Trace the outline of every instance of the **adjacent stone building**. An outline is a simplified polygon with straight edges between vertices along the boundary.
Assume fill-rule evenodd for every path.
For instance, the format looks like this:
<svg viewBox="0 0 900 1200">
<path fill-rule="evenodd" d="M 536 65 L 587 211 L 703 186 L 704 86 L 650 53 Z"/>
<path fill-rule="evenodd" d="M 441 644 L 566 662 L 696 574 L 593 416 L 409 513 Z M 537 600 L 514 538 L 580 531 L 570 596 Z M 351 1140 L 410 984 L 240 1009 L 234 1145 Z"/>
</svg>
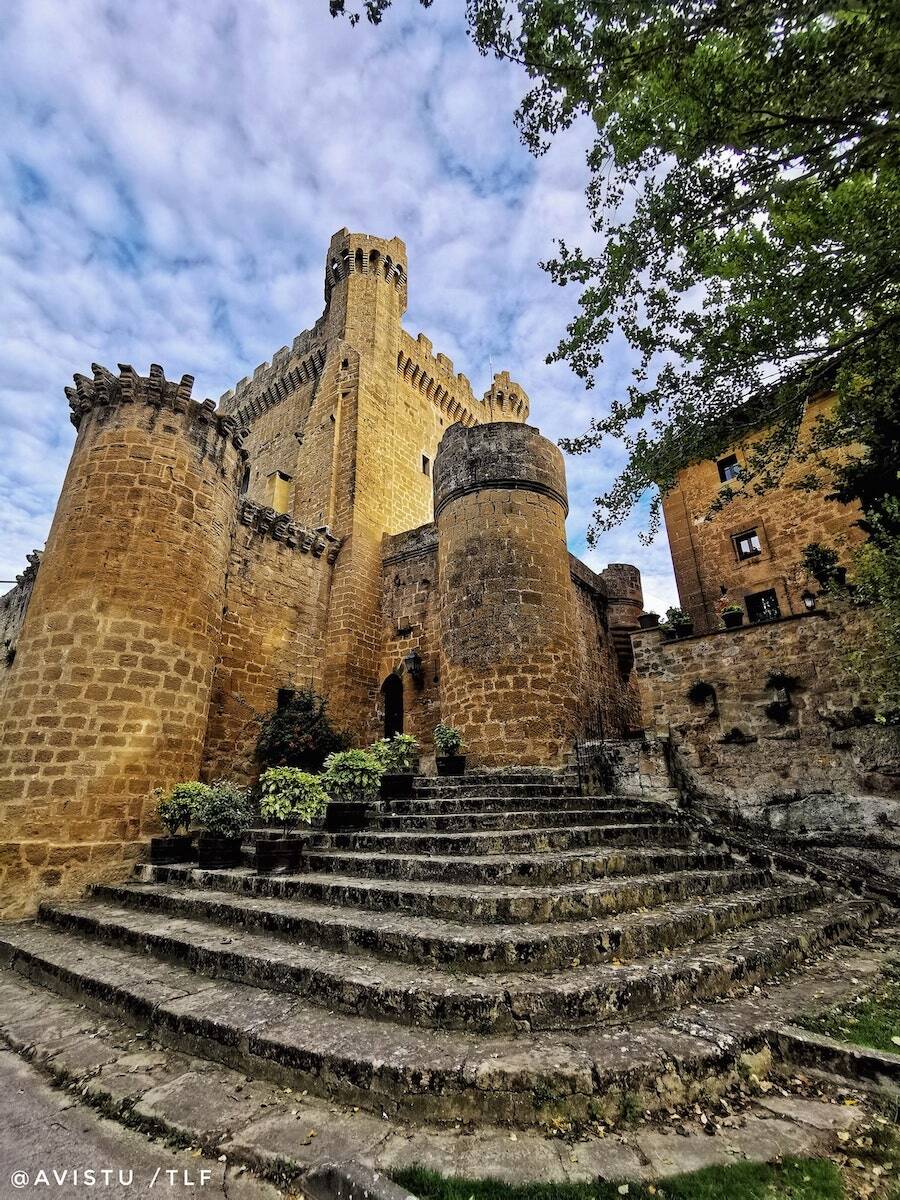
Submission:
<svg viewBox="0 0 900 1200">
<path fill-rule="evenodd" d="M 334 716 L 358 745 L 403 728 L 429 746 L 440 719 L 461 727 L 473 765 L 562 765 L 584 729 L 624 735 L 641 726 L 629 635 L 642 609 L 639 573 L 622 564 L 598 575 L 569 555 L 565 542 L 566 484 L 561 453 L 528 424 L 529 398 L 503 371 L 482 399 L 423 334 L 414 339 L 401 327 L 408 287 L 404 243 L 340 231 L 330 242 L 325 265 L 325 309 L 321 318 L 214 404 L 191 399 L 192 378 L 172 383 L 156 365 L 145 378 L 126 365 L 114 373 L 96 365 L 67 392 L 78 436 L 43 559 L 0 604 L 6 655 L 0 666 L 1 913 L 27 912 L 43 894 L 74 894 L 90 879 L 120 871 L 136 857 L 153 825 L 149 795 L 153 787 L 192 777 L 252 779 L 258 719 L 291 690 L 310 685 L 328 695 Z"/>
<path fill-rule="evenodd" d="M 819 589 L 801 568 L 802 550 L 813 542 L 836 550 L 845 564 L 862 536 L 857 526 L 859 508 L 827 499 L 827 486 L 806 490 L 796 485 L 813 469 L 806 456 L 818 422 L 830 413 L 836 398 L 830 393 L 809 400 L 798 435 L 799 453 L 792 458 L 778 485 L 757 495 L 752 487 L 742 490 L 738 475 L 761 431 L 729 449 L 717 459 L 691 463 L 679 473 L 675 487 L 664 497 L 663 509 L 681 607 L 691 616 L 698 632 L 719 629 L 721 606 L 730 603 L 741 604 L 750 623 L 801 614 L 807 609 L 804 600 Z M 711 512 L 711 506 L 727 491 L 734 491 L 735 497 Z"/>
</svg>

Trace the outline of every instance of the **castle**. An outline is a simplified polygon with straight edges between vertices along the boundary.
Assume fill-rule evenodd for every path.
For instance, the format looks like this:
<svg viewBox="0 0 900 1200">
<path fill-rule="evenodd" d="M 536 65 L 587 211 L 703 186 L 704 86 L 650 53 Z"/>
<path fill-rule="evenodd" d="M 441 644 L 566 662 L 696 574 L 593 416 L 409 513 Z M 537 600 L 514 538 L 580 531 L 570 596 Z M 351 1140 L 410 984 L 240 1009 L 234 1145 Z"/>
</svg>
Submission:
<svg viewBox="0 0 900 1200">
<path fill-rule="evenodd" d="M 562 454 L 528 424 L 529 398 L 503 371 L 480 401 L 449 359 L 403 329 L 408 271 L 404 244 L 343 230 L 332 237 L 325 263 L 325 311 L 319 320 L 215 403 L 191 399 L 192 377 L 172 383 L 155 364 L 145 378 L 123 364 L 115 375 L 97 364 L 67 391 L 77 438 L 45 551 L 0 604 L 6 663 L 0 667 L 2 863 L 6 913 L 29 910 L 37 894 L 72 894 L 88 882 L 135 859 L 154 825 L 148 795 L 156 785 L 194 777 L 252 779 L 258 720 L 292 690 L 310 685 L 328 695 L 333 715 L 359 745 L 403 728 L 428 747 L 438 720 L 460 728 L 473 766 L 563 765 L 584 730 L 620 737 L 641 726 L 630 639 L 643 606 L 639 572 L 617 564 L 598 575 L 568 553 L 565 540 L 566 484 Z"/>
</svg>

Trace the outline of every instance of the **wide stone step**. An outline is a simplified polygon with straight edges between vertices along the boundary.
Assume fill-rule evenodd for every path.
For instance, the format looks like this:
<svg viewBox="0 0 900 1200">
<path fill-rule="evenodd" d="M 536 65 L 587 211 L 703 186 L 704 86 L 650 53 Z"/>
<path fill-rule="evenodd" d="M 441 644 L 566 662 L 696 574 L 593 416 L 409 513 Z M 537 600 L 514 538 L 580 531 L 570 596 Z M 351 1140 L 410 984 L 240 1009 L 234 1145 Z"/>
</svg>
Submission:
<svg viewBox="0 0 900 1200">
<path fill-rule="evenodd" d="M 392 815 L 410 815 L 447 814 L 466 811 L 495 812 L 513 812 L 538 808 L 543 810 L 568 811 L 591 809 L 620 809 L 632 807 L 636 802 L 633 797 L 566 795 L 543 798 L 524 792 L 518 795 L 487 795 L 433 796 L 417 795 L 411 798 L 390 800 L 385 810 Z"/>
<path fill-rule="evenodd" d="M 734 1077 L 742 1048 L 758 1049 L 763 1033 L 743 1011 L 728 1020 L 732 1005 L 686 1014 L 684 1025 L 698 1030 L 696 1034 L 650 1020 L 629 1027 L 568 1034 L 520 1034 L 505 1038 L 407 1027 L 323 1009 L 297 998 L 226 981 L 205 979 L 186 968 L 28 923 L 0 928 L 0 957 L 7 969 L 106 1015 L 126 1021 L 162 1044 L 227 1065 L 250 1076 L 408 1120 L 444 1122 L 490 1121 L 522 1126 L 620 1115 L 623 1097 L 641 1096 L 641 1108 L 670 1108 L 673 1096 L 702 1096 L 706 1081 Z M 834 938 L 830 918 L 824 915 L 806 927 L 809 946 L 823 947 Z M 724 1035 L 711 1026 L 716 1013 L 726 1017 Z M 867 914 L 859 912 L 855 920 L 864 925 Z"/>
<path fill-rule="evenodd" d="M 398 962 L 467 970 L 478 974 L 505 971 L 559 971 L 575 965 L 637 959 L 761 919 L 810 907 L 821 898 L 821 890 L 813 885 L 787 885 L 668 905 L 664 910 L 618 914 L 614 920 L 587 919 L 562 922 L 467 924 L 429 916 L 365 911 L 324 906 L 305 901 L 235 895 L 228 891 L 199 890 L 168 885 L 127 884 L 98 886 L 94 891 L 97 919 L 115 921 L 128 910 L 214 924 L 242 932 L 273 934 L 313 947 L 326 947 L 350 954 L 362 952 Z M 54 905 L 41 910 L 46 920 L 54 921 Z"/>
<path fill-rule="evenodd" d="M 726 995 L 736 983 L 763 979 L 800 961 L 813 945 L 810 932 L 823 920 L 830 939 L 844 937 L 855 927 L 853 903 L 839 902 L 802 914 L 766 919 L 734 936 L 733 930 L 680 953 L 654 955 L 635 964 L 575 966 L 554 975 L 514 972 L 476 975 L 299 944 L 272 935 L 224 929 L 211 923 L 120 909 L 89 901 L 78 904 L 45 905 L 41 917 L 56 928 L 189 967 L 201 974 L 301 996 L 325 1008 L 411 1025 L 486 1033 L 570 1029 L 621 1023 L 696 1000 Z M 744 902 L 733 897 L 732 920 L 743 925 L 749 917 Z M 775 910 L 801 908 L 807 897 L 774 901 Z M 722 910 L 715 919 L 710 912 L 708 929 L 729 924 Z"/>
<path fill-rule="evenodd" d="M 303 856 L 304 867 L 311 872 L 407 881 L 456 883 L 465 885 L 546 886 L 594 881 L 612 876 L 640 875 L 685 870 L 724 870 L 734 866 L 734 857 L 727 851 L 699 847 L 690 849 L 650 847 L 595 850 L 577 850 L 548 853 L 527 853 L 457 857 L 447 855 L 312 849 Z"/>
<path fill-rule="evenodd" d="M 138 867 L 135 876 L 145 883 L 169 884 L 282 900 L 302 900 L 380 912 L 407 912 L 422 916 L 480 923 L 503 922 L 511 923 L 583 920 L 704 895 L 717 895 L 766 885 L 771 879 L 764 870 L 745 868 L 715 871 L 682 871 L 551 886 L 492 886 L 487 884 L 410 882 L 379 878 L 368 879 L 325 872 L 293 875 L 260 875 L 245 869 L 216 871 L 149 865 Z"/>
<path fill-rule="evenodd" d="M 634 805 L 630 807 L 598 809 L 585 808 L 574 810 L 542 809 L 482 812 L 475 809 L 465 809 L 455 813 L 398 814 L 390 813 L 377 817 L 371 826 L 378 830 L 411 832 L 430 830 L 452 832 L 461 832 L 491 830 L 516 830 L 598 825 L 657 823 L 668 811 L 649 805 Z"/>
<path fill-rule="evenodd" d="M 466 833 L 367 831 L 342 834 L 314 834 L 310 840 L 310 849 L 348 849 L 376 852 L 446 855 L 536 853 L 601 846 L 656 845 L 685 848 L 695 841 L 696 835 L 686 826 L 676 824 L 673 818 L 672 823 L 632 823 L 515 830 L 470 831 Z"/>
<path fill-rule="evenodd" d="M 415 795 L 422 798 L 480 796 L 490 797 L 507 796 L 514 797 L 519 796 L 546 797 L 577 796 L 581 791 L 577 778 L 541 781 L 535 780 L 496 780 L 465 777 L 455 781 L 450 779 L 432 779 L 416 782 Z"/>
</svg>

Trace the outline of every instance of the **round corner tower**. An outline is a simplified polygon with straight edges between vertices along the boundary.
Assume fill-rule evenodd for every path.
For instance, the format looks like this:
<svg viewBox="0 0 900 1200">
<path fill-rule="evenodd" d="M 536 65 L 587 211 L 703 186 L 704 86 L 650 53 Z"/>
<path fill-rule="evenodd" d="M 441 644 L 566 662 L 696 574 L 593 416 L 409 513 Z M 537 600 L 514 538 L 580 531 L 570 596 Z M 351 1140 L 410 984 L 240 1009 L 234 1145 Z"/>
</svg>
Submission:
<svg viewBox="0 0 900 1200">
<path fill-rule="evenodd" d="M 192 401 L 190 375 L 173 384 L 154 365 L 147 379 L 122 366 L 118 377 L 95 365 L 92 379 L 76 375 L 76 388 L 67 390 L 78 434 L 3 698 L 0 776 L 7 869 L 1 913 L 28 912 L 41 894 L 74 895 L 90 880 L 120 869 L 138 853 L 138 839 L 152 828 L 151 788 L 198 776 L 222 618 L 229 554 L 245 453 L 233 422 L 217 413 L 213 403 Z"/>
<path fill-rule="evenodd" d="M 532 426 L 509 421 L 466 427 L 457 423 L 444 434 L 434 466 L 435 511 L 438 533 L 438 575 L 441 648 L 441 720 L 459 729 L 475 766 L 558 765 L 571 748 L 577 720 L 578 620 L 565 535 L 567 496 L 563 458 L 559 450 Z"/>
</svg>

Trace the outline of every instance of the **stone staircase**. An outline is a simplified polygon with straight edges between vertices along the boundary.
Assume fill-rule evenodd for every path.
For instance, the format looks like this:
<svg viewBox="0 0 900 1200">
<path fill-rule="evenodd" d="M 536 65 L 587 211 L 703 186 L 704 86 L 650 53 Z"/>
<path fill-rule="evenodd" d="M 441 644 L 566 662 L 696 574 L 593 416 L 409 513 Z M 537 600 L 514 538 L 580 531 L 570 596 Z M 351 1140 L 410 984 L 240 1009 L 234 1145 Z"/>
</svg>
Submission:
<svg viewBox="0 0 900 1200">
<path fill-rule="evenodd" d="M 81 902 L 42 904 L 38 922 L 0 928 L 0 957 L 11 970 L 119 1019 L 139 1024 L 162 1042 L 315 1095 L 415 1120 L 509 1122 L 522 1125 L 591 1118 L 637 1092 L 644 1107 L 666 1106 L 700 1080 L 733 1074 L 743 1051 L 758 1047 L 764 1034 L 740 999 L 759 985 L 777 989 L 780 977 L 871 926 L 883 915 L 879 902 L 828 890 L 819 882 L 772 871 L 767 859 L 731 853 L 726 838 L 693 829 L 669 803 L 579 794 L 571 774 L 521 771 L 419 781 L 414 798 L 381 807 L 367 831 L 309 836 L 302 875 L 258 876 L 252 869 L 253 843 L 272 831 L 254 830 L 246 849 L 251 864 L 232 872 L 142 865 L 131 883 L 97 885 Z M 719 1003 L 728 1035 L 709 1037 L 684 1028 L 683 1009 L 701 1002 Z"/>
</svg>

